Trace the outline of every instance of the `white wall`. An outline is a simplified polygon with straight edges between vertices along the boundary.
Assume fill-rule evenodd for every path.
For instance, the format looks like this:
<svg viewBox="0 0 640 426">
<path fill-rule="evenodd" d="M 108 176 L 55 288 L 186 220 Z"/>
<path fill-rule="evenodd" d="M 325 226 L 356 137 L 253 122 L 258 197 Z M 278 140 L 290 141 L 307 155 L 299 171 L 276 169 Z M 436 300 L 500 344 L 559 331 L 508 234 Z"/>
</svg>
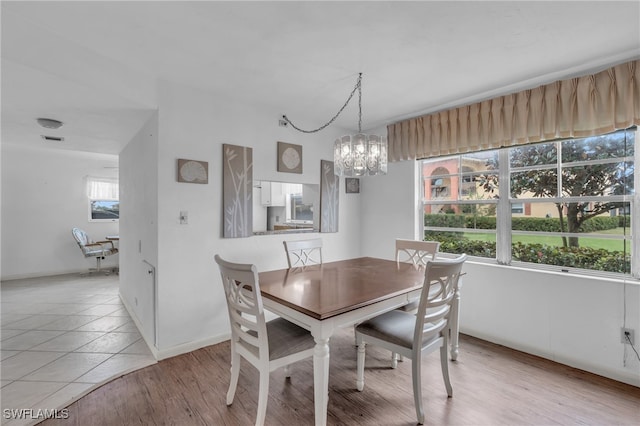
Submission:
<svg viewBox="0 0 640 426">
<path fill-rule="evenodd" d="M 158 196 L 158 114 L 156 113 L 146 123 L 120 154 L 120 199 L 121 205 L 120 234 L 120 294 L 129 311 L 141 330 L 142 334 L 150 347 L 154 349 L 156 337 L 156 313 L 155 276 L 153 272 L 158 261 L 158 226 L 157 222 Z"/>
<path fill-rule="evenodd" d="M 158 123 L 157 179 L 158 207 L 158 248 L 157 269 L 159 329 L 158 354 L 160 358 L 183 352 L 228 338 L 229 333 L 228 316 L 218 269 L 213 259 L 215 253 L 231 261 L 255 263 L 260 271 L 287 267 L 282 240 L 308 238 L 317 234 L 269 235 L 235 239 L 222 239 L 222 143 L 253 147 L 254 180 L 289 181 L 299 183 L 320 183 L 320 159 L 332 160 L 333 140 L 343 131 L 337 130 L 308 135 L 278 127 L 278 120 L 283 112 L 257 106 L 239 104 L 229 99 L 174 84 L 162 84 L 160 88 Z M 345 196 L 343 180 L 340 189 L 339 233 L 318 235 L 324 240 L 323 254 L 327 261 L 358 256 L 360 252 L 360 195 Z M 276 171 L 277 141 L 303 145 L 303 174 L 280 173 Z M 209 162 L 209 183 L 205 185 L 176 182 L 176 165 L 178 157 Z M 143 293 L 146 285 L 122 271 L 121 283 L 128 295 Z M 136 223 L 121 222 L 121 231 L 123 242 L 130 232 L 136 234 L 138 227 L 146 227 L 145 219 L 137 216 Z M 121 158 L 121 185 L 126 188 L 136 176 L 125 169 L 133 166 L 132 161 Z M 188 225 L 179 225 L 179 211 L 189 211 Z M 122 154 L 139 159 L 138 147 L 129 151 L 128 146 Z M 135 166 L 152 169 L 152 164 Z M 123 198 L 122 210 L 128 209 Z M 151 328 L 144 324 L 145 333 Z"/>
<path fill-rule="evenodd" d="M 2 208 L 1 212 L 2 240 L 1 279 L 6 280 L 86 271 L 96 266 L 95 258 L 84 258 L 71 233 L 73 227 L 83 228 L 93 240 L 104 240 L 104 236 L 118 234 L 119 230 L 118 223 L 88 222 L 88 201 L 84 177 L 88 176 L 117 177 L 118 156 L 51 149 L 28 149 L 2 142 Z M 105 259 L 102 264 L 106 267 L 117 265 L 119 254 Z"/>
<path fill-rule="evenodd" d="M 465 268 L 461 306 L 461 331 L 477 337 L 634 385 L 640 387 L 640 362 L 627 344 L 627 366 L 623 365 L 625 346 L 620 341 L 620 329 L 623 323 L 624 295 L 626 290 L 626 326 L 636 330 L 636 340 L 640 329 L 640 285 L 635 281 L 627 283 L 568 274 L 525 270 L 517 268 L 482 264 L 470 262 Z"/>
<path fill-rule="evenodd" d="M 625 366 L 625 346 L 620 341 L 620 329 L 623 323 L 624 295 L 626 291 L 626 325 L 636 331 L 636 349 L 640 340 L 640 285 L 635 279 L 628 283 L 613 280 L 565 274 L 525 270 L 517 268 L 468 262 L 465 266 L 466 275 L 463 281 L 461 308 L 461 332 L 621 381 L 640 386 L 640 364 L 630 347 L 626 345 L 626 362 Z M 415 162 L 390 163 L 388 176 L 364 181 L 362 207 L 364 211 L 362 237 L 362 255 L 392 258 L 394 238 L 414 238 L 417 223 Z"/>
<path fill-rule="evenodd" d="M 414 176 L 415 162 L 402 162 L 388 164 L 388 174 L 384 176 L 373 176 L 360 179 L 362 200 L 362 239 L 363 255 L 389 259 L 395 259 L 395 242 L 396 238 L 412 239 L 416 238 L 415 231 L 416 226 L 414 206 L 415 193 Z"/>
</svg>

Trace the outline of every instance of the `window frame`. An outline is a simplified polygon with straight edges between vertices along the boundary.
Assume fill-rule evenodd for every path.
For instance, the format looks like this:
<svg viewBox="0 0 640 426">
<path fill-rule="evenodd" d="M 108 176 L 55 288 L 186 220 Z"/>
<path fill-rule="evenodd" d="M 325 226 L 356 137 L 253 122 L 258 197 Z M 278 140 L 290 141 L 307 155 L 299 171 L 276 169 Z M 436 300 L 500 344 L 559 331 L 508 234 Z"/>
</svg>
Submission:
<svg viewBox="0 0 640 426">
<path fill-rule="evenodd" d="M 457 194 L 452 194 L 448 200 L 426 200 L 426 181 L 435 179 L 433 175 L 428 176 L 424 175 L 424 164 L 436 158 L 417 160 L 418 166 L 418 202 L 419 208 L 418 223 L 419 235 L 424 238 L 425 231 L 436 231 L 475 233 L 490 233 L 491 229 L 455 228 L 444 228 L 425 225 L 424 217 L 427 206 L 437 204 L 465 205 L 496 204 L 496 227 L 495 231 L 496 249 L 496 258 L 473 256 L 469 256 L 476 262 L 505 265 L 527 269 L 574 273 L 578 274 L 614 278 L 640 278 L 640 232 L 632 232 L 640 228 L 640 214 L 638 210 L 640 203 L 640 172 L 635 171 L 635 165 L 640 164 L 640 130 L 634 127 L 616 132 L 635 132 L 634 140 L 636 141 L 632 156 L 586 161 L 562 161 L 561 149 L 558 153 L 556 163 L 539 167 L 533 166 L 510 168 L 510 147 L 488 150 L 497 152 L 498 160 L 498 169 L 499 193 L 503 195 L 494 200 L 464 200 L 460 188 Z M 573 201 L 602 201 L 601 196 L 578 197 L 562 197 L 561 174 L 563 169 L 584 165 L 629 162 L 634 165 L 633 182 L 633 192 L 629 195 L 607 195 L 607 200 L 628 203 L 630 211 L 629 233 L 620 237 L 603 234 L 594 234 L 595 238 L 631 241 L 630 273 L 613 272 L 517 261 L 512 259 L 512 235 L 532 235 L 573 236 L 584 237 L 584 234 L 564 232 L 518 231 L 511 229 L 514 204 L 524 206 L 528 203 L 552 203 L 557 200 L 565 203 Z M 527 169 L 531 170 L 548 169 L 557 167 L 559 179 L 556 197 L 520 198 L 512 198 L 510 183 L 511 172 Z M 439 159 L 456 159 L 459 167 L 457 173 L 449 173 L 459 179 L 461 189 L 463 176 L 471 174 L 462 170 L 462 159 L 465 154 L 437 157 Z M 566 138 L 553 141 L 542 141 L 539 143 L 556 143 L 559 148 Z"/>
<path fill-rule="evenodd" d="M 99 222 L 108 223 L 119 222 L 120 215 L 119 206 L 118 207 L 118 217 L 109 219 L 107 218 L 94 218 L 93 215 L 94 210 L 92 204 L 95 202 L 114 202 L 119 204 L 119 200 L 92 199 L 88 199 L 88 222 L 94 222 L 101 223 Z"/>
<path fill-rule="evenodd" d="M 87 193 L 88 222 L 105 223 L 115 223 L 119 222 L 120 215 L 119 204 L 119 182 L 117 178 L 111 178 L 90 176 L 86 176 L 85 181 Z M 93 218 L 93 202 L 114 202 L 118 203 L 118 218 Z M 95 189 L 97 185 L 112 185 L 106 192 L 104 186 L 100 189 Z"/>
</svg>

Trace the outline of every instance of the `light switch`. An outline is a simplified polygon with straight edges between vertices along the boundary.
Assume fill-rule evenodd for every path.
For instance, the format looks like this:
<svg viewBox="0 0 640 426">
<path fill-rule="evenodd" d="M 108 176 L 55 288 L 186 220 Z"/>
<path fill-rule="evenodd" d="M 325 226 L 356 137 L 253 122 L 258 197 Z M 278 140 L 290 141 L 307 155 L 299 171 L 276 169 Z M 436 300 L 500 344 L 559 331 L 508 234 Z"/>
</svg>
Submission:
<svg viewBox="0 0 640 426">
<path fill-rule="evenodd" d="M 180 224 L 188 224 L 188 212 L 186 211 L 180 211 Z"/>
</svg>

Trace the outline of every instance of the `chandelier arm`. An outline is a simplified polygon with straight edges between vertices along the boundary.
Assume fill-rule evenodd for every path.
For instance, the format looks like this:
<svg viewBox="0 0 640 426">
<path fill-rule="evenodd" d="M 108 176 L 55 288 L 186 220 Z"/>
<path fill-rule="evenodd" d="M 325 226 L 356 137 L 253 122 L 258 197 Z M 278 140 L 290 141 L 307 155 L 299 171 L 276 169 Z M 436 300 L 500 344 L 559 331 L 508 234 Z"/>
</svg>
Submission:
<svg viewBox="0 0 640 426">
<path fill-rule="evenodd" d="M 300 132 L 305 133 L 315 133 L 320 131 L 332 124 L 344 110 L 351 100 L 356 92 L 357 90 L 359 93 L 359 132 L 361 132 L 361 85 L 362 73 L 360 73 L 355 86 L 348 98 L 344 104 L 336 114 L 326 123 L 317 129 L 309 130 L 302 129 L 298 127 L 293 123 L 290 120 L 286 115 L 283 115 L 283 119 L 288 123 L 295 129 Z"/>
</svg>

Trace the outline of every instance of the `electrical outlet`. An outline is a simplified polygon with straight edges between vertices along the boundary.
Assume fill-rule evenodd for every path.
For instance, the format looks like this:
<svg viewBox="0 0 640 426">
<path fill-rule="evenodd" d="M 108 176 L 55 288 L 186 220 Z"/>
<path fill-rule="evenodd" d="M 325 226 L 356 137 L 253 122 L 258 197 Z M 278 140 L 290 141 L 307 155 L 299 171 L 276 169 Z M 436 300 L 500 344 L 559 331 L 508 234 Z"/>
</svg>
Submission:
<svg viewBox="0 0 640 426">
<path fill-rule="evenodd" d="M 627 328 L 621 328 L 621 343 L 635 345 L 635 332 L 633 329 Z"/>
<path fill-rule="evenodd" d="M 279 127 L 288 127 L 288 122 L 286 120 L 282 119 L 280 119 L 278 123 L 279 125 Z"/>
</svg>

